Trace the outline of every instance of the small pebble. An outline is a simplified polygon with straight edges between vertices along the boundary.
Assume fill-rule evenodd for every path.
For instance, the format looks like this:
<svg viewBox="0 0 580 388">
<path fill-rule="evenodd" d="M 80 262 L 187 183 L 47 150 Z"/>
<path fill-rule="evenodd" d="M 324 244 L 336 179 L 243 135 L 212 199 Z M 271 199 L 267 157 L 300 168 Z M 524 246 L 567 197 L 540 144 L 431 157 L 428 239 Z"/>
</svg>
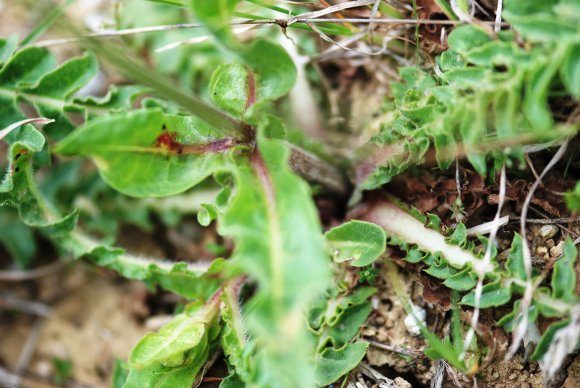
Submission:
<svg viewBox="0 0 580 388">
<path fill-rule="evenodd" d="M 376 324 L 379 325 L 384 325 L 385 321 L 385 318 L 382 316 L 377 316 L 375 319 Z"/>
<path fill-rule="evenodd" d="M 498 372 L 497 371 L 493 373 L 492 376 L 494 380 L 499 378 L 500 376 Z"/>
<path fill-rule="evenodd" d="M 551 257 L 559 257 L 561 254 L 562 256 L 564 241 L 562 241 L 557 245 L 555 246 L 550 249 L 550 253 Z"/>
<path fill-rule="evenodd" d="M 546 239 L 554 237 L 558 231 L 558 227 L 554 225 L 543 225 L 540 229 L 540 236 Z"/>
<path fill-rule="evenodd" d="M 410 314 L 404 319 L 404 323 L 406 327 L 408 332 L 413 336 L 417 336 L 420 334 L 421 326 L 426 324 L 425 320 L 426 318 L 426 311 L 421 307 L 413 304 L 412 309 L 412 314 Z"/>
<path fill-rule="evenodd" d="M 51 363 L 45 360 L 42 360 L 37 363 L 36 368 L 36 372 L 41 376 L 50 376 L 52 373 L 52 368 Z"/>
<path fill-rule="evenodd" d="M 538 256 L 542 256 L 542 257 L 548 253 L 548 248 L 544 246 L 541 246 L 536 248 L 536 253 Z"/>
<path fill-rule="evenodd" d="M 412 385 L 404 379 L 400 377 L 396 377 L 394 380 L 394 382 L 397 388 L 412 388 Z"/>
<path fill-rule="evenodd" d="M 517 378 L 517 374 L 516 373 L 512 373 L 508 378 L 510 379 L 508 380 L 515 380 Z"/>
<path fill-rule="evenodd" d="M 377 334 L 376 335 L 376 340 L 379 342 L 387 342 L 389 338 L 387 333 L 383 330 L 379 330 Z"/>
<path fill-rule="evenodd" d="M 545 244 L 548 248 L 551 248 L 555 246 L 555 243 L 553 239 L 548 239 Z"/>
</svg>

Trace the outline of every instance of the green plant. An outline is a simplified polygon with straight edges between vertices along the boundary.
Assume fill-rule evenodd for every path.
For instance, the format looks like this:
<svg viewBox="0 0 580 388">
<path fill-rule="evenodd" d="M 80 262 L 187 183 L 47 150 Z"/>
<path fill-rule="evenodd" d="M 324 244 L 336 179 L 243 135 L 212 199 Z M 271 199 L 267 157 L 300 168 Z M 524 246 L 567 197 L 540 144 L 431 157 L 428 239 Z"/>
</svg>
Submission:
<svg viewBox="0 0 580 388">
<path fill-rule="evenodd" d="M 381 187 L 397 175 L 428 160 L 432 147 L 439 167 L 444 170 L 457 158 L 465 156 L 480 175 L 487 175 L 524 158 L 526 146 L 540 142 L 546 148 L 576 133 L 578 122 L 557 120 L 550 105 L 559 99 L 579 99 L 580 30 L 574 20 L 580 13 L 577 3 L 565 0 L 530 4 L 513 0 L 506 5 L 505 17 L 514 30 L 494 34 L 480 25 L 457 26 L 448 38 L 449 49 L 438 56 L 434 72 L 408 66 L 400 69 L 402 82 L 393 86 L 393 98 L 380 131 L 360 153 L 380 149 L 369 158 L 333 161 L 316 141 L 286 129 L 283 103 L 277 102 L 289 94 L 298 77 L 294 62 L 281 45 L 263 37 L 242 43 L 230 29 L 233 15 L 268 21 L 263 16 L 239 11 L 239 0 L 194 1 L 154 0 L 158 7 L 175 6 L 166 16 L 169 23 L 178 23 L 181 8 L 188 8 L 212 39 L 203 46 L 207 61 L 190 62 L 188 49 L 153 61 L 162 74 L 177 72 L 186 89 L 176 86 L 168 76 L 150 74 L 150 70 L 112 44 L 89 38 L 82 40 L 89 51 L 58 66 L 50 50 L 28 44 L 59 15 L 60 8 L 23 41 L 14 36 L 0 40 L 0 129 L 0 139 L 8 143 L 7 168 L 0 184 L 0 240 L 22 268 L 28 267 L 35 252 L 35 234 L 49 238 L 60 253 L 80 258 L 184 297 L 190 302 L 171 321 L 136 344 L 126 363 L 116 363 L 114 386 L 139 387 L 169 387 L 198 385 L 213 356 L 223 350 L 230 373 L 222 386 L 290 387 L 331 385 L 358 366 L 369 346 L 358 334 L 372 310 L 373 286 L 380 274 L 374 266 L 390 246 L 404 252 L 406 260 L 454 291 L 451 334 L 442 340 L 424 326 L 420 329 L 428 345 L 425 356 L 446 360 L 466 375 L 473 372 L 487 351 L 474 342 L 462 347 L 461 306 L 485 309 L 503 306 L 525 294 L 527 281 L 535 284 L 527 313 L 530 326 L 542 316 L 554 320 L 536 346 L 531 359 L 547 362 L 564 357 L 553 346 L 559 336 L 570 338 L 579 324 L 574 266 L 578 250 L 567 238 L 562 255 L 553 265 L 553 275 L 535 270 L 528 279 L 521 237 L 516 233 L 506 262 L 499 260 L 496 248 L 484 237 L 468 238 L 460 197 L 452 205 L 458 225 L 442 232 L 442 220 L 383 198 L 367 201 L 355 218 L 324 232 L 312 193 L 329 193 L 343 202 L 350 193 L 349 169 L 356 171 L 356 193 Z M 182 212 L 195 213 L 201 226 L 216 224 L 218 234 L 233 243 L 233 250 L 211 246 L 221 256 L 209 264 L 168 261 L 132 255 L 111 244 L 121 224 L 130 223 L 146 230 L 152 227 L 147 215 L 159 212 L 166 224 L 175 224 Z M 112 86 L 102 99 L 75 95 L 99 72 L 97 57 L 126 73 L 135 85 Z M 290 24 L 275 20 L 281 27 L 309 29 L 325 34 L 351 36 L 357 29 L 331 23 L 310 24 L 294 21 Z M 520 322 L 521 300 L 515 300 L 512 311 L 497 323 L 510 331 Z M 247 1 L 252 7 L 290 16 L 287 10 L 268 1 Z M 447 16 L 462 19 L 468 2 L 461 2 L 459 12 L 440 0 Z M 164 196 L 188 203 L 186 211 L 165 209 Z M 578 210 L 578 187 L 566 196 L 570 209 Z M 164 38 L 129 42 L 139 47 L 164 44 Z M 82 159 L 91 159 L 99 172 L 84 172 Z M 387 272 L 393 284 L 400 282 L 389 260 Z M 408 296 L 399 294 L 408 313 L 414 312 Z M 484 282 L 479 304 L 474 290 L 479 279 Z M 492 247 L 489 261 L 483 260 L 482 247 Z M 78 33 L 75 26 L 62 22 L 61 26 Z M 90 202 L 107 203 L 95 210 Z M 401 15 L 383 4 L 386 13 Z M 32 109 L 40 118 L 26 118 Z"/>
<path fill-rule="evenodd" d="M 512 159 L 523 161 L 526 143 L 548 143 L 577 132 L 578 125 L 555 120 L 549 105 L 550 100 L 569 95 L 579 99 L 578 78 L 579 29 L 576 22 L 579 10 L 573 1 L 534 3 L 523 1 L 508 1 L 503 14 L 514 30 L 497 32 L 497 37 L 483 27 L 473 25 L 456 27 L 448 37 L 449 49 L 437 57 L 435 74 L 413 67 L 404 67 L 399 70 L 402 81 L 393 86 L 394 106 L 372 143 L 380 147 L 370 161 L 376 165 L 375 170 L 365 167 L 357 177 L 361 189 L 376 188 L 412 166 L 425 162 L 432 144 L 435 149 L 435 158 L 439 168 L 446 169 L 458 157 L 465 156 L 480 174 L 485 175 L 489 170 L 488 161 L 492 161 L 493 171 L 498 171 L 504 163 L 510 164 Z"/>
<path fill-rule="evenodd" d="M 415 264 L 421 264 L 425 273 L 441 280 L 445 286 L 457 292 L 467 292 L 458 303 L 467 306 L 475 306 L 475 287 L 479 276 L 483 274 L 485 281 L 479 303 L 481 309 L 496 308 L 507 304 L 517 295 L 523 297 L 527 280 L 521 236 L 516 232 L 507 260 L 500 264 L 497 259 L 497 249 L 493 246 L 489 266 L 485 267 L 484 250 L 477 253 L 477 245 L 487 247 L 489 243 L 487 238 L 480 236 L 476 239 L 469 239 L 464 224 L 459 224 L 447 238 L 441 235 L 437 229 L 441 223 L 435 215 L 424 215 L 412 210 L 405 211 L 398 206 L 386 200 L 360 216 L 383 227 L 388 236 L 387 245 L 395 246 L 405 252 L 405 261 Z M 546 331 L 532 355 L 532 360 L 540 360 L 545 354 L 556 331 L 568 326 L 573 327 L 577 312 L 578 300 L 574 267 L 578 252 L 572 241 L 568 238 L 564 245 L 563 252 L 554 265 L 554 272 L 548 286 L 537 287 L 532 296 L 529 324 L 533 325 L 540 315 L 549 318 L 560 318 L 553 325 L 552 329 Z M 439 346 L 444 347 L 431 353 L 440 356 L 446 354 L 445 358 L 458 368 L 464 363 L 459 357 L 462 351 L 461 347 L 439 344 L 438 338 L 433 338 L 431 333 L 426 333 L 426 338 L 434 350 Z M 498 325 L 505 327 L 507 331 L 512 331 L 515 327 L 520 306 L 517 300 L 512 311 L 498 321 Z M 535 270 L 532 277 L 532 283 L 538 285 L 546 283 L 546 274 Z M 467 372 L 467 367 L 462 365 L 461 369 Z"/>
</svg>

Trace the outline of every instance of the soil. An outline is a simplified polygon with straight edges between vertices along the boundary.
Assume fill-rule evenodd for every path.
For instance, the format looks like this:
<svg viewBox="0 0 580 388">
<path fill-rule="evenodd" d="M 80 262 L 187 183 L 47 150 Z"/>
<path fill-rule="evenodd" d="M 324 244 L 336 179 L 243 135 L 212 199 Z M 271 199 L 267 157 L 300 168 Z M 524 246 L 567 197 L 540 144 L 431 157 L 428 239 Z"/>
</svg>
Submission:
<svg viewBox="0 0 580 388">
<path fill-rule="evenodd" d="M 32 386 L 50 386 L 55 376 L 54 359 L 72 362 L 72 369 L 66 386 L 90 386 L 99 387 L 110 386 L 111 374 L 115 359 L 124 360 L 136 342 L 149 330 L 147 323 L 152 321 L 149 310 L 146 304 L 147 291 L 142 283 L 125 281 L 98 271 L 79 262 L 30 284 L 2 285 L 1 291 L 21 295 L 23 300 L 30 300 L 31 288 L 37 296 L 35 303 L 45 303 L 51 309 L 48 318 L 36 317 L 24 314 L 3 311 L 0 320 L 0 332 L 10 334 L 0 336 L 0 358 L 3 367 L 11 371 L 15 370 L 26 343 L 34 340 L 34 333 L 39 332 L 32 358 L 28 364 L 22 384 Z"/>
</svg>

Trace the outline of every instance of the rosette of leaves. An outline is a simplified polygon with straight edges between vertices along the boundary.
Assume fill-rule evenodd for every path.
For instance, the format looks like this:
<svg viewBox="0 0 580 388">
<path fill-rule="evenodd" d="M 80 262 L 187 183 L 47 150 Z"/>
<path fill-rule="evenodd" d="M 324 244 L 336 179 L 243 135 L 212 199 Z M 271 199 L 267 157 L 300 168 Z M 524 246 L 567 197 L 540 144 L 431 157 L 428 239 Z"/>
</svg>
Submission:
<svg viewBox="0 0 580 388">
<path fill-rule="evenodd" d="M 7 98 L 1 105 L 9 121 L 23 117 L 16 104 L 18 99 L 27 99 L 43 115 L 56 120 L 54 127 L 42 133 L 29 125 L 10 133 L 9 165 L 3 180 L 1 203 L 15 206 L 26 224 L 44 230 L 61 249 L 77 257 L 84 256 L 129 278 L 139 279 L 202 302 L 180 314 L 158 332 L 146 336 L 134 349 L 128 364 L 129 372 L 124 386 L 164 386 L 189 385 L 195 381 L 218 346 L 223 348 L 232 369 L 230 381 L 240 381 L 249 386 L 316 386 L 315 360 L 319 350 L 305 321 L 305 312 L 315 298 L 323 294 L 330 284 L 330 261 L 309 186 L 288 167 L 289 150 L 282 121 L 270 113 L 270 102 L 288 93 L 295 81 L 296 71 L 290 58 L 280 46 L 264 39 L 245 46 L 235 41 L 228 28 L 235 1 L 194 2 L 193 13 L 238 61 L 218 67 L 211 80 L 210 91 L 215 107 L 193 97 L 188 100 L 198 117 L 173 109 L 171 115 L 160 106 L 131 110 L 132 93 L 113 92 L 103 100 L 75 98 L 73 94 L 97 72 L 95 58 L 91 53 L 53 69 L 50 55 L 45 49 L 27 48 L 1 56 L 7 60 L 0 70 L 0 95 Z M 85 157 L 93 160 L 103 180 L 119 192 L 134 197 L 161 197 L 179 194 L 212 177 L 223 188 L 215 203 L 206 205 L 199 219 L 205 224 L 217 219 L 219 233 L 233 240 L 235 248 L 229 261 L 218 259 L 205 271 L 192 264 L 151 261 L 126 254 L 123 250 L 103 244 L 82 232 L 76 224 L 78 212 L 73 210 L 65 217 L 37 187 L 33 154 L 47 151 L 62 157 Z M 254 289 L 249 298 L 220 298 L 230 293 L 229 284 L 245 278 Z M 67 117 L 69 110 L 83 114 L 85 121 L 79 128 L 73 129 Z M 111 50 L 92 44 L 97 53 L 100 49 L 115 60 Z M 176 96 L 165 87 L 163 96 L 170 98 Z M 132 71 L 143 78 L 144 70 L 137 67 Z"/>
<path fill-rule="evenodd" d="M 400 68 L 401 82 L 393 85 L 394 111 L 389 121 L 383 123 L 380 133 L 373 138 L 373 145 L 392 148 L 386 160 L 378 159 L 374 171 L 361 177 L 359 184 L 362 189 L 371 189 L 388 182 L 396 175 L 415 165 L 421 164 L 431 146 L 435 148 L 436 159 L 439 166 L 445 170 L 456 157 L 466 156 L 478 173 L 484 175 L 489 171 L 488 161 L 492 161 L 495 169 L 513 159 L 521 160 L 523 156 L 522 145 L 547 142 L 562 138 L 578 130 L 578 125 L 562 123 L 555 119 L 548 102 L 555 96 L 566 96 L 579 100 L 580 29 L 577 22 L 580 12 L 575 1 L 563 0 L 530 4 L 525 1 L 509 1 L 503 14 L 514 30 L 499 31 L 495 36 L 489 31 L 474 25 L 456 27 L 448 37 L 449 49 L 438 56 L 435 74 L 415 68 Z"/>
<path fill-rule="evenodd" d="M 507 260 L 502 263 L 498 262 L 496 248 L 492 245 L 490 267 L 483 267 L 483 256 L 489 240 L 481 236 L 474 239 L 468 238 L 465 226 L 461 223 L 446 237 L 440 233 L 440 221 L 434 214 L 422 215 L 416 210 L 403 210 L 400 205 L 390 202 L 384 202 L 375 206 L 364 219 L 375 222 L 384 228 L 387 236 L 387 244 L 395 246 L 407 254 L 403 257 L 407 262 L 420 265 L 425 273 L 442 281 L 442 284 L 454 291 L 463 294 L 458 303 L 471 307 L 475 306 L 475 288 L 479 274 L 484 274 L 484 282 L 479 307 L 483 309 L 504 306 L 515 300 L 512 311 L 496 323 L 510 331 L 517 325 L 520 300 L 524 295 L 527 279 L 524 263 L 522 236 L 515 234 Z M 540 315 L 556 321 L 546 330 L 536 347 L 532 356 L 532 360 L 542 360 L 552 347 L 557 346 L 557 341 L 553 340 L 560 330 L 573 332 L 577 324 L 577 312 L 579 300 L 576 290 L 576 278 L 574 267 L 578 254 L 577 249 L 569 237 L 564 243 L 562 255 L 556 259 L 550 278 L 535 269 L 533 269 L 531 283 L 541 285 L 534 289 L 528 317 L 530 324 L 534 324 Z M 462 363 L 456 362 L 462 349 L 441 343 L 428 332 L 423 332 L 430 345 L 435 349 L 439 346 L 444 346 L 434 354 L 449 354 L 447 360 L 463 369 Z M 573 351 L 576 344 L 572 344 L 564 353 Z"/>
</svg>

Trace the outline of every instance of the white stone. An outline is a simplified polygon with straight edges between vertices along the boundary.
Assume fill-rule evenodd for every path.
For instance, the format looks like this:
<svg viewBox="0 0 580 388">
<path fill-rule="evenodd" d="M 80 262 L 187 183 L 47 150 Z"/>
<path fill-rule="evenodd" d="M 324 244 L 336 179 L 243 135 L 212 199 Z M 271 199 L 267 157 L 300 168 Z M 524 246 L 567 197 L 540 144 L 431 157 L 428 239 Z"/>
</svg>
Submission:
<svg viewBox="0 0 580 388">
<path fill-rule="evenodd" d="M 543 225 L 540 229 L 540 236 L 546 239 L 554 237 L 558 230 L 558 226 L 547 224 L 549 225 Z"/>
<path fill-rule="evenodd" d="M 412 306 L 413 310 L 412 313 L 407 316 L 404 320 L 404 323 L 408 331 L 411 335 L 416 336 L 420 335 L 422 326 L 426 326 L 426 310 L 419 306 L 414 305 Z"/>
</svg>

